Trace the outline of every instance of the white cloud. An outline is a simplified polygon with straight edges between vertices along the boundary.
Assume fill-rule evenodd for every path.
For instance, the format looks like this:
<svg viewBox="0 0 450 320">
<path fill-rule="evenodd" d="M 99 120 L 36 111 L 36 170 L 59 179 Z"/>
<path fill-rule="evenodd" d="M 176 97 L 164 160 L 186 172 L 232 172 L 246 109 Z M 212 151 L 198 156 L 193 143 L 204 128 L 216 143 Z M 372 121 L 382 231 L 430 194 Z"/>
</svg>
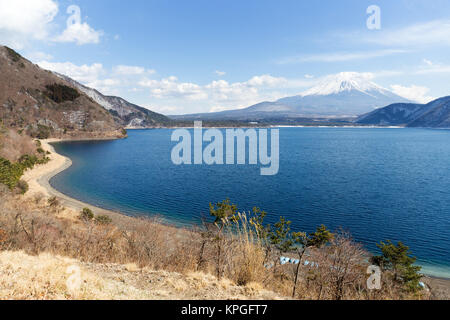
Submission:
<svg viewBox="0 0 450 320">
<path fill-rule="evenodd" d="M 186 101 L 196 101 L 196 111 L 202 112 L 201 107 L 204 113 L 205 108 L 212 110 L 222 110 L 243 108 L 262 101 L 269 100 L 276 100 L 287 95 L 279 90 L 290 89 L 298 90 L 299 88 L 311 85 L 311 81 L 290 79 L 268 75 L 253 76 L 249 81 L 231 83 L 224 80 L 216 80 L 204 85 L 187 82 L 180 82 L 177 77 L 170 77 L 159 80 L 150 79 L 146 79 L 139 82 L 140 86 L 150 89 L 150 94 L 151 98 L 163 101 L 169 101 L 183 105 L 190 104 Z M 187 112 L 187 109 L 180 113 Z"/>
<path fill-rule="evenodd" d="M 53 58 L 53 56 L 49 54 L 43 52 L 37 51 L 35 52 L 33 52 L 26 55 L 31 61 L 45 61 L 52 60 Z"/>
<path fill-rule="evenodd" d="M 81 10 L 79 6 L 75 5 L 71 5 L 67 8 L 66 13 L 70 15 L 67 20 L 67 26 L 63 33 L 55 38 L 54 41 L 59 42 L 73 42 L 79 45 L 82 45 L 92 43 L 99 43 L 100 39 L 104 32 L 100 31 L 96 31 L 86 23 L 87 22 L 82 23 Z"/>
<path fill-rule="evenodd" d="M 278 64 L 289 64 L 311 62 L 339 62 L 360 60 L 373 59 L 371 58 L 383 57 L 395 54 L 405 53 L 405 50 L 391 49 L 387 49 L 385 50 L 378 50 L 358 52 L 340 52 L 324 53 L 309 55 L 289 57 L 281 59 L 278 61 Z"/>
<path fill-rule="evenodd" d="M 0 0 L 0 42 L 11 46 L 17 49 L 22 49 L 28 40 L 42 40 L 46 39 L 51 28 L 51 23 L 58 12 L 58 5 L 56 1 L 50 0 Z"/>
<path fill-rule="evenodd" d="M 431 21 L 412 25 L 400 29 L 392 30 L 387 29 L 378 33 L 371 33 L 371 36 L 365 37 L 365 40 L 369 42 L 383 45 L 412 47 L 416 46 L 439 45 L 443 45 L 447 46 L 450 45 L 450 20 L 435 20 Z"/>
<path fill-rule="evenodd" d="M 77 44 L 77 45 L 81 45 L 93 43 L 94 44 L 99 43 L 100 39 L 104 32 L 100 31 L 97 31 L 92 28 L 86 23 L 76 23 L 66 27 L 63 33 L 55 38 L 54 41 L 59 42 L 73 42 Z"/>
<path fill-rule="evenodd" d="M 136 66 L 119 65 L 113 68 L 113 72 L 118 75 L 140 75 L 149 74 L 153 74 L 157 71 L 150 69 L 146 69 L 142 67 Z"/>
<path fill-rule="evenodd" d="M 222 76 L 226 75 L 226 72 L 221 71 L 217 70 L 214 72 L 215 74 L 221 77 Z"/>
<path fill-rule="evenodd" d="M 245 83 L 251 86 L 266 86 L 273 87 L 286 85 L 288 82 L 288 80 L 282 77 L 275 77 L 265 74 L 267 75 L 255 76 L 253 77 Z"/>
<path fill-rule="evenodd" d="M 95 63 L 91 65 L 83 65 L 79 66 L 74 64 L 70 62 L 60 63 L 62 62 L 54 62 L 42 61 L 37 63 L 40 67 L 49 70 L 54 71 L 67 76 L 85 85 L 90 86 L 93 84 L 98 83 L 100 76 L 105 73 L 105 71 L 102 64 L 98 63 Z"/>
<path fill-rule="evenodd" d="M 398 95 L 413 101 L 421 103 L 427 103 L 435 99 L 435 98 L 432 97 L 427 95 L 429 93 L 430 89 L 426 87 L 421 86 L 411 85 L 410 87 L 398 85 L 391 85 L 391 88 L 394 93 Z"/>
<path fill-rule="evenodd" d="M 179 82 L 177 78 L 173 76 L 159 80 L 146 79 L 139 82 L 139 86 L 150 88 L 151 96 L 162 99 L 163 98 L 185 98 L 191 100 L 200 100 L 207 99 L 207 95 L 202 89 L 199 85 L 192 83 L 187 83 Z"/>
<path fill-rule="evenodd" d="M 53 22 L 59 10 L 57 1 L 53 0 L 0 0 L 0 42 L 11 46 L 16 49 L 21 49 L 31 40 L 51 40 L 57 42 L 73 42 L 81 45 L 91 43 L 98 43 L 104 32 L 95 30 L 85 22 L 81 23 L 81 11 L 79 7 L 72 5 L 68 7 L 67 13 L 72 14 L 68 19 L 66 29 L 59 35 L 55 37 L 50 35 L 56 26 Z"/>
</svg>

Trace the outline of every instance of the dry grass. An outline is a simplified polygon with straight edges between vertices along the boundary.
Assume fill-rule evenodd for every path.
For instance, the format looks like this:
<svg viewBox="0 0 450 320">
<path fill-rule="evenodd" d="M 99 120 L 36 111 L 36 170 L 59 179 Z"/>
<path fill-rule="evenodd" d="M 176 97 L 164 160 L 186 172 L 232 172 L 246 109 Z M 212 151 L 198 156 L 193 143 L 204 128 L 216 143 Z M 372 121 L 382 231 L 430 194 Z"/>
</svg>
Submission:
<svg viewBox="0 0 450 320">
<path fill-rule="evenodd" d="M 275 264 L 274 268 L 266 269 L 265 264 L 278 261 L 279 255 L 274 252 L 267 256 L 267 245 L 253 224 L 249 222 L 245 214 L 241 214 L 238 224 L 227 222 L 223 234 L 219 237 L 213 226 L 198 230 L 181 229 L 161 224 L 157 219 L 144 219 L 113 215 L 111 224 L 103 225 L 90 221 L 83 221 L 78 218 L 79 214 L 39 195 L 28 199 L 11 194 L 4 188 L 0 193 L 0 263 L 1 285 L 0 298 L 35 299 L 240 299 L 272 299 L 291 296 L 296 266 Z M 310 250 L 304 258 L 318 263 L 320 267 L 301 266 L 295 299 L 424 299 L 427 295 L 411 296 L 385 277 L 382 291 L 374 292 L 366 290 L 367 253 L 343 232 L 336 237 L 330 245 L 320 249 Z M 74 295 L 64 287 L 67 266 L 74 263 L 81 266 L 86 275 L 84 284 L 86 288 Z"/>
<path fill-rule="evenodd" d="M 173 299 L 177 300 L 192 299 L 279 299 L 278 296 L 257 286 L 240 287 L 224 281 L 217 281 L 213 276 L 202 274 L 185 275 L 161 271 L 154 271 L 147 269 L 137 269 L 135 265 L 132 271 L 128 270 L 127 266 L 111 264 L 95 264 L 81 263 L 76 260 L 52 255 L 47 253 L 36 256 L 31 256 L 23 252 L 2 251 L 0 255 L 0 299 L 49 299 L 56 300 L 75 299 L 79 300 L 106 299 L 111 300 L 135 299 L 142 300 Z M 81 286 L 77 289 L 68 289 L 67 282 L 71 274 L 69 268 L 74 266 L 80 268 Z"/>
<path fill-rule="evenodd" d="M 29 137 L 24 134 L 20 134 L 13 130 L 9 129 L 0 129 L 0 157 L 7 159 L 13 162 L 17 161 L 23 154 L 34 155 L 36 152 L 36 145 L 34 141 Z"/>
</svg>

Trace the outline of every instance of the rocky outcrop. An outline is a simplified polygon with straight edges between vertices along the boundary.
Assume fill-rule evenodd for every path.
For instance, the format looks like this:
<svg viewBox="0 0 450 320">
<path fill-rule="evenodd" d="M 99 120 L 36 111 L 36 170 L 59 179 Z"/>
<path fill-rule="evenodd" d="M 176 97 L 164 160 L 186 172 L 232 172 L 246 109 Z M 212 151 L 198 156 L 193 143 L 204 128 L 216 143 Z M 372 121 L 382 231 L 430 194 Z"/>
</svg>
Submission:
<svg viewBox="0 0 450 320">
<path fill-rule="evenodd" d="M 111 113 L 119 124 L 129 128 L 152 128 L 170 125 L 173 122 L 168 117 L 131 103 L 120 97 L 112 96 L 107 96 L 92 88 L 87 87 L 72 79 L 64 75 L 56 74 L 57 75 L 66 81 L 70 83 L 80 91 L 87 95 Z"/>
</svg>

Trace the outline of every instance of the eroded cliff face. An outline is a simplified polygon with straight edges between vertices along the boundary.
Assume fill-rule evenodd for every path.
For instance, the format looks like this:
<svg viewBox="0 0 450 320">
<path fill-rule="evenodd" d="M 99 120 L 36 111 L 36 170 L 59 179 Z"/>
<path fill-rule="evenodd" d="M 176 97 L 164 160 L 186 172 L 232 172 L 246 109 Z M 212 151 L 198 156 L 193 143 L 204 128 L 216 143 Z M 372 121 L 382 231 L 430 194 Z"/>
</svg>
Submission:
<svg viewBox="0 0 450 320">
<path fill-rule="evenodd" d="M 92 88 L 87 87 L 76 81 L 64 75 L 55 74 L 65 80 L 80 91 L 84 93 L 111 113 L 117 123 L 126 127 L 137 128 L 155 128 L 173 125 L 173 121 L 163 115 L 131 103 L 120 97 L 112 96 L 107 96 Z"/>
<path fill-rule="evenodd" d="M 52 137 L 65 138 L 98 138 L 124 137 L 126 134 L 121 125 L 115 121 L 113 116 L 101 106 L 70 83 L 50 72 L 42 69 L 24 58 L 11 49 L 0 45 L 0 117 L 2 126 L 26 133 L 37 138 L 47 138 Z"/>
</svg>

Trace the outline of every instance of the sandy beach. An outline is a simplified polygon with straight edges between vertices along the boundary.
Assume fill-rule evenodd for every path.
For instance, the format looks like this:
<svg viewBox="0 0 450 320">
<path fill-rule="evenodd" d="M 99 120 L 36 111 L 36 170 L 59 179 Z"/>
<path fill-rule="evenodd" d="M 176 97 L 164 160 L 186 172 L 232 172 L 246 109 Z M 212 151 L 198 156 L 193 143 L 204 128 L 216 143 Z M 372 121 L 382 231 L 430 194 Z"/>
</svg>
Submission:
<svg viewBox="0 0 450 320">
<path fill-rule="evenodd" d="M 51 197 L 56 196 L 65 207 L 72 209 L 78 212 L 84 208 L 89 208 L 99 214 L 117 215 L 119 213 L 96 207 L 72 198 L 58 191 L 51 186 L 49 182 L 52 177 L 72 166 L 72 161 L 68 158 L 57 153 L 51 143 L 55 143 L 65 141 L 60 139 L 47 139 L 45 140 L 40 140 L 42 149 L 51 153 L 47 156 L 51 159 L 49 162 L 43 165 L 39 165 L 32 169 L 25 172 L 23 179 L 28 183 L 29 187 L 26 197 L 32 198 L 39 194 L 43 195 L 46 197 Z"/>
</svg>

